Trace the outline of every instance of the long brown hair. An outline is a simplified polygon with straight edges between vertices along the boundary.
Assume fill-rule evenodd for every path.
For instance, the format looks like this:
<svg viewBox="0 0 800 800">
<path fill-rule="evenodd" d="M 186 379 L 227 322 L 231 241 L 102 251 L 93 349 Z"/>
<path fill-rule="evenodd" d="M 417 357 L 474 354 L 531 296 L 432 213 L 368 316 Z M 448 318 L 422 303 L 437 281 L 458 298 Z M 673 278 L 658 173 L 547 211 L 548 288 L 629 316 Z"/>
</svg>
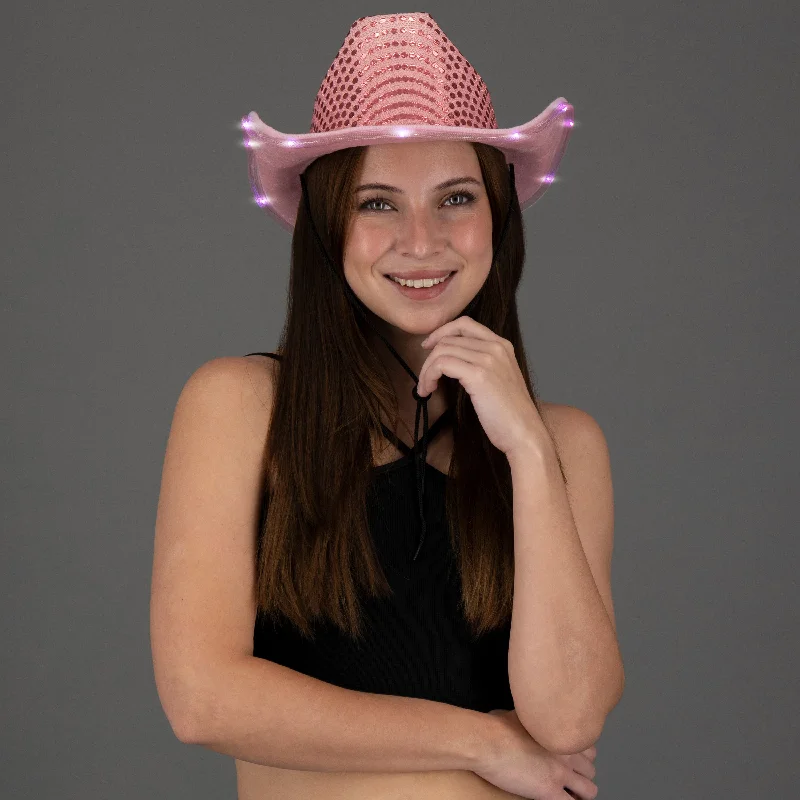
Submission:
<svg viewBox="0 0 800 800">
<path fill-rule="evenodd" d="M 393 593 L 376 555 L 367 521 L 366 496 L 372 477 L 372 440 L 381 437 L 382 418 L 396 431 L 398 426 L 398 399 L 385 366 L 370 346 L 371 330 L 348 302 L 340 280 L 325 263 L 301 201 L 293 234 L 287 315 L 276 352 L 282 356 L 276 375 L 271 422 L 265 450 L 267 480 L 263 528 L 259 532 L 256 559 L 256 593 L 259 615 L 291 620 L 305 637 L 313 638 L 314 618 L 325 618 L 353 637 L 361 636 L 360 589 L 377 598 Z M 446 491 L 446 515 L 462 586 L 462 611 L 474 635 L 478 636 L 510 622 L 515 574 L 511 470 L 505 454 L 493 446 L 483 430 L 468 394 L 457 380 L 444 376 L 439 380 L 450 408 L 454 408 L 452 455 Z M 511 343 L 534 405 L 540 407 L 525 355 L 515 300 L 525 258 L 523 219 L 516 195 L 512 200 L 508 229 L 471 317 Z M 314 161 L 305 171 L 311 209 L 318 231 L 343 278 L 342 259 L 351 210 L 351 193 L 366 147 L 337 150 Z M 509 204 L 508 166 L 503 152 L 486 144 L 474 143 L 491 208 L 495 249 Z"/>
</svg>

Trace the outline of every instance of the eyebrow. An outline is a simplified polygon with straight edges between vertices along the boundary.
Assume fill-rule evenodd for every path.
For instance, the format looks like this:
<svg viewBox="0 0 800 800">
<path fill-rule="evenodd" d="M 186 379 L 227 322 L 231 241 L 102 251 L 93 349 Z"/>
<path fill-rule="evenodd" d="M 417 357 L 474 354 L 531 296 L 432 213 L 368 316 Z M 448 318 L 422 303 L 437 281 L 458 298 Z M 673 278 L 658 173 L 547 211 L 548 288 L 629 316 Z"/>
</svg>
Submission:
<svg viewBox="0 0 800 800">
<path fill-rule="evenodd" d="M 482 182 L 471 176 L 460 177 L 449 179 L 433 187 L 435 192 L 455 185 L 468 183 L 480 186 Z M 398 193 L 399 194 L 406 194 L 403 190 L 387 184 L 377 183 L 361 184 L 355 188 L 354 192 L 366 190 L 379 190 Z"/>
</svg>

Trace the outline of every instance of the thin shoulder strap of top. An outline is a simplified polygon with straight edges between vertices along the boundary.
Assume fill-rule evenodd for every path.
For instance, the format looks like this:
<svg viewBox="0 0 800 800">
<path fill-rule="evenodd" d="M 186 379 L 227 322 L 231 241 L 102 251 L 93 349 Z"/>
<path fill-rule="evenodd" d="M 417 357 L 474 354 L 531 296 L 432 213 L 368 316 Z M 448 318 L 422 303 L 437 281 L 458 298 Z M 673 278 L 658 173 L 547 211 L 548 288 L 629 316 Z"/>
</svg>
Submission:
<svg viewBox="0 0 800 800">
<path fill-rule="evenodd" d="M 268 356 L 279 361 L 282 357 L 281 355 L 269 352 L 254 352 L 252 353 L 245 354 L 245 356 L 256 355 L 254 354 Z"/>
</svg>

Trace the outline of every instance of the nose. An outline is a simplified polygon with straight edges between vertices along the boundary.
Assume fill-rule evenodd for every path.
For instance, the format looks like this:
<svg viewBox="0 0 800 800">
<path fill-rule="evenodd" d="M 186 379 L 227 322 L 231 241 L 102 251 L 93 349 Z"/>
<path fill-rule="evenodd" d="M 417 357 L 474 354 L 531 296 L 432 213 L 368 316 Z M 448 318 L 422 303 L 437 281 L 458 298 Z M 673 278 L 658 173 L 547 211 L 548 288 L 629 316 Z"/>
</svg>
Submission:
<svg viewBox="0 0 800 800">
<path fill-rule="evenodd" d="M 445 230 L 443 225 L 431 211 L 424 209 L 408 210 L 401 218 L 397 241 L 397 248 L 401 255 L 418 260 L 425 259 L 443 251 L 446 241 Z"/>
</svg>

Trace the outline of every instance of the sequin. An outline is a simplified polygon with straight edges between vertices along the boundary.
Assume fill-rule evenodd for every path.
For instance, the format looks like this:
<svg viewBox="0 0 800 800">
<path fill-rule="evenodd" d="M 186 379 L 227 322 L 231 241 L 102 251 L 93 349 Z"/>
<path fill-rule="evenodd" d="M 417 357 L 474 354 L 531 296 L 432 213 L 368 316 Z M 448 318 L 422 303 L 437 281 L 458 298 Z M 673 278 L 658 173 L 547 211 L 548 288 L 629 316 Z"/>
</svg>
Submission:
<svg viewBox="0 0 800 800">
<path fill-rule="evenodd" d="M 363 17 L 354 23 L 320 87 L 320 95 L 326 102 L 315 104 L 310 132 L 328 132 L 347 126 L 385 123 L 387 112 L 395 110 L 395 104 L 389 102 L 400 90 L 378 94 L 375 86 L 383 86 L 382 75 L 412 72 L 420 61 L 435 71 L 425 76 L 424 89 L 431 96 L 420 97 L 426 102 L 407 106 L 411 115 L 406 120 L 394 113 L 389 114 L 392 122 L 419 122 L 420 112 L 428 116 L 436 111 L 435 122 L 431 118 L 431 124 L 463 124 L 450 112 L 448 88 L 451 84 L 458 89 L 459 107 L 463 104 L 472 110 L 477 127 L 498 128 L 486 86 L 467 60 L 427 14 L 395 16 L 395 18 Z M 341 115 L 342 102 L 363 89 L 367 100 L 353 117 Z M 358 51 L 367 61 L 350 82 L 342 82 L 340 73 Z M 361 34 L 373 28 L 374 46 L 366 46 Z M 456 79 L 442 84 L 439 77 L 450 74 Z M 399 19 L 403 27 L 389 27 Z M 399 34 L 409 37 L 405 39 L 394 38 Z"/>
</svg>

